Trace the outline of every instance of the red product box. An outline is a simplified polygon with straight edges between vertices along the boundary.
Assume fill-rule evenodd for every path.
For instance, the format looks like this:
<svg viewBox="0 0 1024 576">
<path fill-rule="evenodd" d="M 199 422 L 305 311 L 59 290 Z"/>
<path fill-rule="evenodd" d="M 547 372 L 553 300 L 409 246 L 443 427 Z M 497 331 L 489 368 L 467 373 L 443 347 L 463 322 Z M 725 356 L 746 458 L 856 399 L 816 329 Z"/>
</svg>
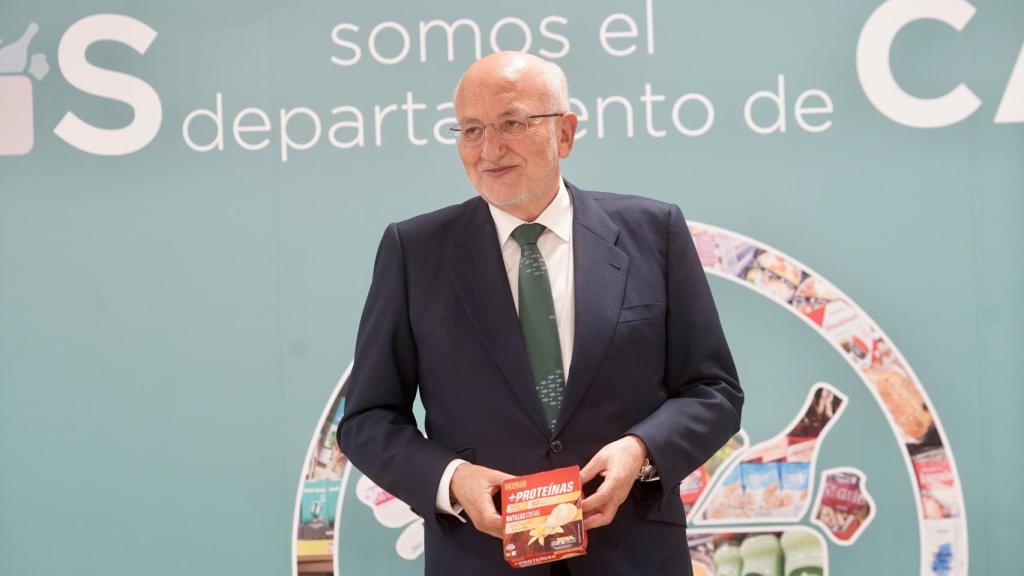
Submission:
<svg viewBox="0 0 1024 576">
<path fill-rule="evenodd" d="M 689 511 L 690 507 L 698 500 L 707 487 L 709 479 L 707 469 L 703 466 L 690 473 L 680 484 L 680 497 L 686 510 Z"/>
<path fill-rule="evenodd" d="M 583 525 L 582 502 L 583 497 L 579 466 L 573 466 L 505 480 L 501 488 L 504 557 L 511 566 L 518 568 L 542 564 L 586 553 L 587 537 Z"/>
<path fill-rule="evenodd" d="M 857 534 L 870 512 L 870 506 L 863 493 L 859 477 L 855 474 L 844 472 L 826 475 L 817 518 L 825 524 L 836 538 L 845 542 L 849 541 Z"/>
</svg>

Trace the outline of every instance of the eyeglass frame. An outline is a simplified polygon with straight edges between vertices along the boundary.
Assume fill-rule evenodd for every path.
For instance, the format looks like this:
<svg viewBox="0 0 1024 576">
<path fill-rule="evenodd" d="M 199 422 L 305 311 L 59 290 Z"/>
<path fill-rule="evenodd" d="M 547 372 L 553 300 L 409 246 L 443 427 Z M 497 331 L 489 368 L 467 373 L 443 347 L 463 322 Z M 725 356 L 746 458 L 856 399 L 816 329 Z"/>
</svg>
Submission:
<svg viewBox="0 0 1024 576">
<path fill-rule="evenodd" d="M 465 142 L 470 145 L 475 145 L 483 142 L 487 125 L 491 126 L 495 131 L 499 138 L 506 140 L 514 139 L 520 137 L 527 132 L 525 131 L 521 134 L 506 135 L 494 124 L 501 121 L 501 119 L 490 122 L 469 122 L 469 124 L 479 124 L 482 128 L 480 139 L 466 141 L 464 138 L 463 124 L 459 124 L 449 127 L 449 131 L 456 132 L 459 144 Z M 568 113 L 552 113 L 532 115 L 526 115 L 521 117 L 528 122 L 533 119 L 555 117 L 562 117 Z"/>
</svg>

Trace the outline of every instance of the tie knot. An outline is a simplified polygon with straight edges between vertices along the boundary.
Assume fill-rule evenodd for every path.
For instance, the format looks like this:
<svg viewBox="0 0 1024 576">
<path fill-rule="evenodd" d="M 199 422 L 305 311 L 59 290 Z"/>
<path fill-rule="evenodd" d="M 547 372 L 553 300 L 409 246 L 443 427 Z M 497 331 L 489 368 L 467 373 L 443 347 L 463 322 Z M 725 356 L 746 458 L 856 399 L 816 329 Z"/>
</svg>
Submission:
<svg viewBox="0 0 1024 576">
<path fill-rule="evenodd" d="M 511 234 L 513 238 L 521 247 L 527 245 L 536 244 L 537 240 L 545 229 L 544 225 L 537 223 L 532 223 L 528 224 L 523 224 L 517 227 Z"/>
</svg>

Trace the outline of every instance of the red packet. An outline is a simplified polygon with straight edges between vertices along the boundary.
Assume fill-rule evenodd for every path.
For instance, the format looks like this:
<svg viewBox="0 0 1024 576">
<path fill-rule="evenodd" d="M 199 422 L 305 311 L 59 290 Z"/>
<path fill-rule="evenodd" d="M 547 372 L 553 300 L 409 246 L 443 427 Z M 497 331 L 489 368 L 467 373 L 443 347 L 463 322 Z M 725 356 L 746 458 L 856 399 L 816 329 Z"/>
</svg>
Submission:
<svg viewBox="0 0 1024 576">
<path fill-rule="evenodd" d="M 504 557 L 511 566 L 518 568 L 546 563 L 586 553 L 587 539 L 583 525 L 582 502 L 582 486 L 579 466 L 573 466 L 506 480 L 502 483 L 501 494 L 502 504 Z"/>
</svg>

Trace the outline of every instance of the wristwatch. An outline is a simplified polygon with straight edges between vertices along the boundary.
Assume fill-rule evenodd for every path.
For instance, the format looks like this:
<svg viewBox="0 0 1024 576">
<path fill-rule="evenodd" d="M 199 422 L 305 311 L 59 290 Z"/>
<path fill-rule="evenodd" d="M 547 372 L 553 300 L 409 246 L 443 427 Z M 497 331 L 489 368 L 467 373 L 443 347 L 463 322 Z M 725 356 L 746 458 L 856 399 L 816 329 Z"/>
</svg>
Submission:
<svg viewBox="0 0 1024 576">
<path fill-rule="evenodd" d="M 659 481 L 660 477 L 655 467 L 651 462 L 649 458 L 645 458 L 644 462 L 638 474 L 637 479 L 640 482 L 650 482 Z"/>
</svg>

